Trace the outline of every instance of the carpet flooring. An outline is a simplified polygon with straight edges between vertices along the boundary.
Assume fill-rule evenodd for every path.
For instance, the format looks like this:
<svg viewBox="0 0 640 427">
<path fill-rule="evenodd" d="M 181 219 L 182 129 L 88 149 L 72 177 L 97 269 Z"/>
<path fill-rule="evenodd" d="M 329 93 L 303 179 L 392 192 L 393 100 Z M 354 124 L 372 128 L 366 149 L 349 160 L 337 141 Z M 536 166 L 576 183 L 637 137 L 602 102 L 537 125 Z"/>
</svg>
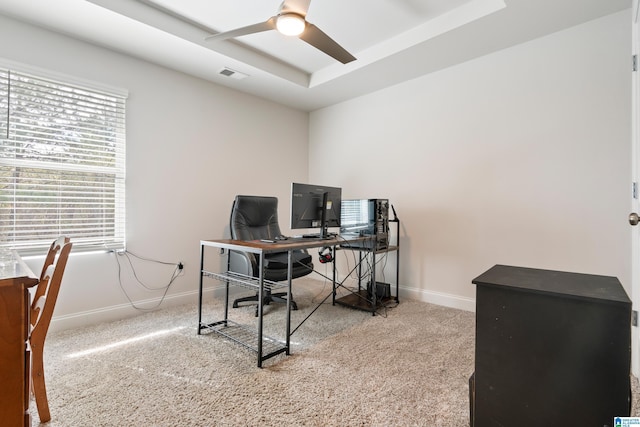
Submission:
<svg viewBox="0 0 640 427">
<path fill-rule="evenodd" d="M 45 369 L 52 420 L 45 425 L 52 427 L 81 426 L 469 426 L 468 378 L 474 369 L 475 313 L 405 299 L 396 307 L 381 310 L 377 315 L 325 303 L 292 335 L 292 355 L 279 355 L 265 362 L 262 369 L 258 368 L 254 352 L 215 334 L 197 335 L 197 308 L 195 304 L 167 308 L 116 322 L 77 329 L 50 333 L 45 348 Z M 292 312 L 293 324 L 299 323 L 330 290 L 330 286 L 309 279 L 296 282 L 295 296 L 300 310 Z M 278 304 L 265 307 L 265 334 L 276 337 L 282 336 L 285 306 Z M 205 303 L 204 319 L 221 320 L 224 311 L 221 301 L 209 297 Z M 241 323 L 255 324 L 254 306 L 231 309 L 229 317 Z M 31 407 L 33 425 L 38 425 L 39 420 L 33 400 Z"/>
</svg>

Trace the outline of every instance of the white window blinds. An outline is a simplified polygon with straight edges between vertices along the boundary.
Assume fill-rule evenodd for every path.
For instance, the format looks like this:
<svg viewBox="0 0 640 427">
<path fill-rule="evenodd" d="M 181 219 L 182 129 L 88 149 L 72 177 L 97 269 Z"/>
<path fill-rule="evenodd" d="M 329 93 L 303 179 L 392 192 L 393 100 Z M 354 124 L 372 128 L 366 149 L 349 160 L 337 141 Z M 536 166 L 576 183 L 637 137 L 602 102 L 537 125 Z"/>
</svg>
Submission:
<svg viewBox="0 0 640 427">
<path fill-rule="evenodd" d="M 370 217 L 369 204 L 369 200 L 365 199 L 360 200 L 342 200 L 341 207 L 341 226 L 365 224 L 368 224 Z"/>
<path fill-rule="evenodd" d="M 68 235 L 74 243 L 74 251 L 114 248 L 123 248 L 125 240 L 125 96 L 76 86 L 6 69 L 0 69 L 0 247 L 12 247 L 24 254 L 42 253 L 57 236 Z"/>
</svg>

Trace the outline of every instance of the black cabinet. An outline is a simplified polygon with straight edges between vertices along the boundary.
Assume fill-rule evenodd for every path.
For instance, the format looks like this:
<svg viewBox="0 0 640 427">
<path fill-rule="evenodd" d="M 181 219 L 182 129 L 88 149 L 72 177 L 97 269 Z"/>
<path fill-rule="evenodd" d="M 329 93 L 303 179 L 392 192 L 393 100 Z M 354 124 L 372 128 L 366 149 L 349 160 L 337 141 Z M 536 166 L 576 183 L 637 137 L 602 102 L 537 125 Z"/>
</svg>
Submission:
<svg viewBox="0 0 640 427">
<path fill-rule="evenodd" d="M 613 426 L 613 417 L 630 415 L 630 342 L 631 302 L 617 278 L 583 274 L 496 265 L 472 281 L 476 286 L 476 337 L 475 370 L 470 382 L 471 427 L 500 426 Z"/>
</svg>

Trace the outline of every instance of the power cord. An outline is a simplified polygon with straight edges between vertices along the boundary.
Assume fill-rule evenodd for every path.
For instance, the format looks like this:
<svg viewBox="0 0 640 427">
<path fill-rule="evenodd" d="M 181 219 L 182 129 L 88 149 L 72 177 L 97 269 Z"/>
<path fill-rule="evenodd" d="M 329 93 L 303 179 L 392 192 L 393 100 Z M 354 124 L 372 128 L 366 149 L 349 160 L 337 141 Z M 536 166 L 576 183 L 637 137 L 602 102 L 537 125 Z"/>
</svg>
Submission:
<svg viewBox="0 0 640 427">
<path fill-rule="evenodd" d="M 111 251 L 116 255 L 115 258 L 118 268 L 118 281 L 121 289 L 129 302 L 134 309 L 142 311 L 152 311 L 160 307 L 166 296 L 168 291 L 175 279 L 183 274 L 184 265 L 180 262 L 176 263 L 160 261 L 140 256 L 130 251 L 125 250 L 123 251 Z M 148 291 L 153 291 L 164 290 L 161 298 L 155 306 L 147 308 L 136 305 L 129 295 L 124 287 L 122 280 L 122 267 L 119 258 L 120 256 L 124 256 L 129 264 L 134 277 L 138 284 Z M 152 287 L 147 285 L 139 278 L 133 263 L 131 257 L 144 261 L 165 265 L 174 265 L 175 267 L 167 285 L 159 287 Z"/>
</svg>

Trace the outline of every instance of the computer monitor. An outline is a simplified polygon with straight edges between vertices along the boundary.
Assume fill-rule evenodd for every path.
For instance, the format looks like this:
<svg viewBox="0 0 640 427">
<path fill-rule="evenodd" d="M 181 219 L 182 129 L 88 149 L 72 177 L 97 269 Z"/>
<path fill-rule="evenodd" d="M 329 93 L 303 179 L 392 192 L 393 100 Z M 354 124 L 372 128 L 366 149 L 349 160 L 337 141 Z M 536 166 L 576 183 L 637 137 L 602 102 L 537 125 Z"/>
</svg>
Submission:
<svg viewBox="0 0 640 427">
<path fill-rule="evenodd" d="M 375 222 L 375 199 L 357 199 L 355 200 L 343 200 L 341 206 L 341 218 L 340 233 L 344 235 L 354 234 L 356 235 L 375 234 L 373 230 Z"/>
<path fill-rule="evenodd" d="M 341 209 L 341 188 L 308 184 L 296 183 L 292 183 L 291 198 L 291 229 L 306 229 L 319 228 L 318 237 L 323 238 L 328 237 L 328 227 L 340 227 Z"/>
</svg>

